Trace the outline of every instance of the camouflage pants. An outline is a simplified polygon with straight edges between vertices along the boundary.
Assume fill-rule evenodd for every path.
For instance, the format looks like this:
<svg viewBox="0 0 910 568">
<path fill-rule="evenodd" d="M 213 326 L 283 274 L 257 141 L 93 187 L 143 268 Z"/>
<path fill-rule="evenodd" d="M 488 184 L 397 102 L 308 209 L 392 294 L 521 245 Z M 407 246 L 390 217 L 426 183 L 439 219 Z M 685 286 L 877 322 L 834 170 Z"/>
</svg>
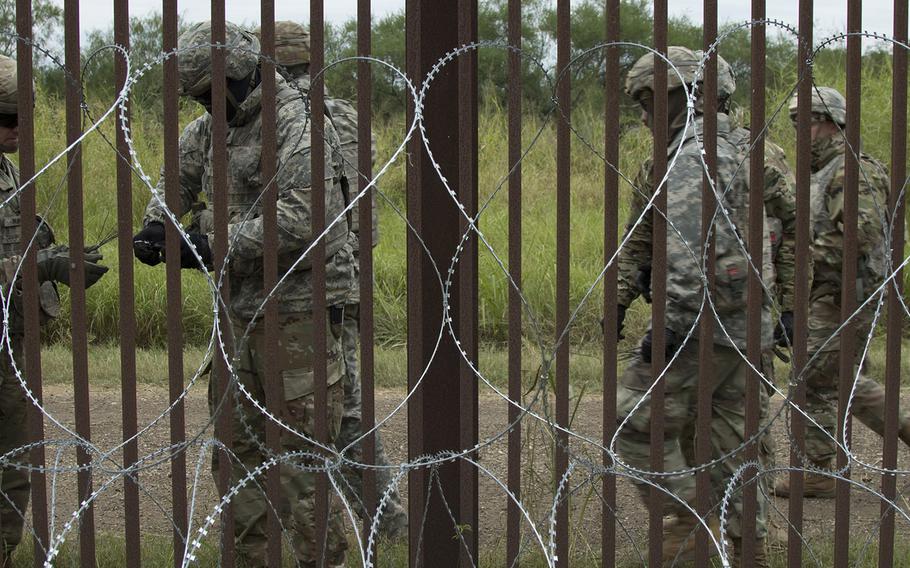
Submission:
<svg viewBox="0 0 910 568">
<path fill-rule="evenodd" d="M 14 372 L 8 352 L 4 349 L 0 356 L 0 455 L 4 455 L 27 444 L 26 414 L 27 402 L 24 392 Z M 9 466 L 0 469 L 0 535 L 4 552 L 9 553 L 20 543 L 23 534 L 24 516 L 27 508 L 30 494 L 30 478 L 28 472 Z M 22 337 L 13 335 L 11 341 L 15 361 L 20 370 L 24 369 Z M 10 462 L 28 462 L 27 454 L 19 453 L 6 456 Z"/>
<path fill-rule="evenodd" d="M 281 464 L 282 500 L 269 504 L 265 492 L 265 474 L 240 489 L 233 501 L 236 546 L 241 565 L 253 567 L 267 566 L 267 516 L 272 506 L 278 511 L 285 531 L 289 532 L 295 558 L 304 566 L 324 565 L 315 557 L 316 547 L 315 491 L 317 474 L 301 468 L 319 466 L 322 462 L 302 457 Z M 280 414 L 286 424 L 309 437 L 315 437 L 315 400 L 313 378 L 313 322 L 309 314 L 281 314 L 278 362 L 284 396 L 284 404 Z M 231 469 L 231 484 L 236 484 L 266 459 L 265 432 L 267 418 L 235 385 L 232 399 L 234 410 L 232 416 L 234 460 Z M 247 321 L 235 321 L 235 337 L 239 345 L 234 359 L 239 383 L 265 408 L 264 360 L 264 325 L 260 321 L 247 340 L 241 341 Z M 331 440 L 337 437 L 341 419 L 343 395 L 340 325 L 332 325 L 327 314 L 327 362 L 328 388 L 327 421 Z M 330 501 L 325 566 L 343 566 L 347 544 L 340 500 L 330 489 Z M 281 453 L 302 452 L 318 453 L 317 447 L 302 438 L 282 429 L 281 436 Z M 212 380 L 209 389 L 211 410 L 218 408 Z M 218 455 L 216 451 L 213 468 L 217 480 Z"/>
<path fill-rule="evenodd" d="M 696 459 L 696 424 L 694 421 L 686 425 L 680 439 L 680 445 L 688 466 L 695 467 L 698 463 Z M 769 428 L 760 438 L 759 444 L 758 459 L 763 468 L 772 470 L 775 466 L 773 440 Z M 769 405 L 772 388 L 763 380 L 759 392 L 760 414 L 760 430 L 768 425 L 770 418 Z M 762 354 L 762 371 L 768 381 L 774 383 L 773 354 L 770 350 Z M 770 499 L 772 477 L 764 474 L 759 479 L 759 490 L 758 501 Z M 741 514 L 741 509 L 736 508 L 731 511 L 731 517 Z"/>
<path fill-rule="evenodd" d="M 337 448 L 341 450 L 347 447 L 362 435 L 361 414 L 362 407 L 361 388 L 358 360 L 359 332 L 359 303 L 345 305 L 342 344 L 346 370 L 344 380 L 344 408 L 340 432 L 335 442 Z M 380 522 L 380 531 L 387 535 L 395 537 L 406 535 L 408 518 L 406 510 L 402 507 L 399 493 L 396 488 L 391 493 Z M 346 467 L 341 470 L 345 480 L 345 490 L 347 498 L 353 503 L 358 514 L 362 519 L 367 515 L 363 502 L 362 469 Z M 375 469 L 377 498 L 381 498 L 383 493 L 391 485 L 393 475 L 391 469 Z M 377 430 L 375 436 L 375 464 L 381 466 L 390 465 Z M 362 440 L 345 451 L 345 457 L 352 461 L 363 463 L 363 444 Z"/>
<path fill-rule="evenodd" d="M 832 295 L 814 299 L 810 304 L 808 346 L 809 362 L 803 376 L 806 383 L 807 398 L 806 411 L 822 428 L 807 422 L 806 439 L 806 451 L 808 458 L 817 464 L 827 465 L 836 455 L 838 393 L 840 360 L 841 334 L 834 335 L 842 321 L 839 303 Z M 861 369 L 854 368 L 855 391 L 850 409 L 852 415 L 878 434 L 883 435 L 885 426 L 884 417 L 885 390 L 881 384 L 863 374 Z M 864 312 L 856 317 L 855 366 L 859 362 L 871 324 L 871 313 Z M 902 408 L 900 418 L 901 424 L 906 425 L 910 419 L 910 413 Z"/>
<path fill-rule="evenodd" d="M 749 368 L 734 349 L 715 344 L 711 431 L 712 457 L 720 457 L 731 452 L 735 453 L 710 470 L 714 502 L 719 503 L 735 471 L 746 460 L 741 447 L 745 440 L 745 398 L 746 380 L 750 377 Z M 665 429 L 663 450 L 665 471 L 683 471 L 689 469 L 681 444 L 682 437 L 695 421 L 698 384 L 698 343 L 691 340 L 663 378 L 666 395 L 664 407 Z M 650 469 L 650 443 L 651 397 L 645 393 L 652 383 L 650 364 L 637 359 L 626 370 L 621 378 L 617 396 L 618 425 L 628 417 L 617 439 L 617 449 L 625 463 L 642 470 Z M 678 476 L 653 478 L 676 498 L 666 500 L 667 512 L 682 517 L 692 514 L 683 506 L 683 502 L 694 508 L 696 493 L 695 476 L 689 472 Z M 733 538 L 742 538 L 742 484 L 734 487 L 730 504 L 733 510 L 727 530 Z M 767 500 L 758 499 L 757 538 L 765 538 L 767 531 Z M 640 483 L 636 486 L 645 498 L 648 492 L 648 485 Z M 645 400 L 633 413 L 633 409 L 643 396 Z"/>
</svg>

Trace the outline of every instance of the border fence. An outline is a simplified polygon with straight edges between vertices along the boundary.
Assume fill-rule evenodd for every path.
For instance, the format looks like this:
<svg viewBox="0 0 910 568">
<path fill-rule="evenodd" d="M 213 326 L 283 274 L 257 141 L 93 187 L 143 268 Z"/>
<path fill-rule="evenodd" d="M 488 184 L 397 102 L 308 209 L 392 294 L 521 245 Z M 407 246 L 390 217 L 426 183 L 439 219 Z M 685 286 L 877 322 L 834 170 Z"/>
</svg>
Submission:
<svg viewBox="0 0 910 568">
<path fill-rule="evenodd" d="M 518 567 L 534 549 L 548 566 L 616 565 L 632 538 L 620 512 L 627 506 L 648 523 L 634 558 L 651 566 L 661 565 L 666 492 L 652 485 L 646 507 L 619 503 L 620 486 L 638 474 L 620 462 L 616 452 L 618 364 L 617 253 L 620 247 L 621 51 L 620 0 L 606 0 L 603 57 L 604 256 L 602 277 L 604 318 L 601 440 L 573 433 L 570 346 L 575 306 L 570 304 L 573 108 L 570 0 L 557 0 L 554 106 L 556 183 L 555 336 L 543 361 L 527 361 L 521 334 L 528 308 L 522 294 L 523 158 L 528 139 L 522 135 L 522 1 L 508 0 L 507 34 L 499 46 L 478 42 L 478 1 L 406 0 L 407 137 L 402 155 L 407 162 L 407 399 L 407 460 L 395 470 L 408 495 L 410 566 L 475 566 L 493 554 L 497 563 Z M 181 268 L 175 262 L 166 264 L 170 446 L 141 456 L 133 258 L 135 157 L 128 128 L 131 102 L 125 89 L 107 119 L 117 121 L 117 216 L 123 441 L 118 458 L 92 444 L 92 413 L 83 254 L 83 174 L 80 144 L 86 133 L 79 80 L 66 81 L 66 152 L 71 280 L 74 425 L 69 432 L 77 449 L 78 505 L 65 525 L 53 523 L 47 475 L 55 468 L 47 450 L 36 254 L 29 238 L 23 238 L 23 276 L 26 358 L 22 376 L 33 400 L 28 413 L 31 514 L 35 566 L 51 565 L 66 539 L 77 540 L 81 567 L 96 566 L 96 499 L 115 484 L 123 484 L 122 528 L 128 567 L 143 567 L 142 476 L 149 463 L 169 462 L 174 566 L 192 565 L 208 530 L 220 534 L 220 565 L 236 566 L 232 519 L 231 452 L 231 341 L 227 316 L 228 194 L 224 76 L 225 1 L 212 0 L 214 216 L 213 317 L 217 319 L 211 381 L 224 402 L 215 418 L 219 502 L 195 504 L 208 512 L 203 527 L 191 525 L 187 448 L 200 438 L 187 435 Z M 751 566 L 755 555 L 754 525 L 762 475 L 789 475 L 791 494 L 784 518 L 786 566 L 818 565 L 806 559 L 804 479 L 806 385 L 798 379 L 809 360 L 807 345 L 811 243 L 810 148 L 814 1 L 799 0 L 796 137 L 796 300 L 790 388 L 784 390 L 790 462 L 767 472 L 757 465 L 760 424 L 762 284 L 760 270 L 749 274 L 747 357 L 754 380 L 747 381 L 745 460 L 755 465 L 742 470 L 744 566 Z M 478 52 L 484 48 L 508 50 L 508 254 L 499 264 L 508 283 L 507 389 L 502 393 L 505 429 L 481 437 L 481 341 L 478 316 L 483 203 L 479 196 Z M 890 223 L 891 273 L 880 292 L 884 297 L 886 424 L 880 459 L 878 566 L 895 566 L 910 509 L 899 500 L 898 436 L 903 322 L 904 204 L 907 175 L 907 0 L 894 0 Z M 374 518 L 385 497 L 376 482 L 374 437 L 379 416 L 375 402 L 373 218 L 369 207 L 360 207 L 360 358 L 362 397 L 364 506 Z M 750 232 L 744 236 L 751 258 L 761 258 L 766 110 L 765 43 L 769 27 L 763 0 L 751 1 Z M 851 417 L 848 409 L 856 376 L 852 356 L 841 358 L 833 561 L 838 568 L 853 565 L 851 497 L 868 487 L 851 479 Z M 325 199 L 324 80 L 324 9 L 323 0 L 311 0 L 310 5 L 313 235 L 325 232 Z M 372 75 L 381 63 L 371 58 L 371 2 L 357 0 L 358 179 L 351 189 L 367 201 L 377 185 L 370 149 Z M 855 346 L 857 208 L 860 162 L 848 153 L 845 179 L 842 352 L 853 353 Z M 275 1 L 262 0 L 262 180 L 276 175 Z M 526 454 L 527 421 L 540 421 L 553 438 L 551 504 L 544 519 L 532 519 L 527 510 Z M 180 208 L 177 56 L 163 57 L 164 199 L 171 210 Z M 863 33 L 861 0 L 847 0 L 847 145 L 859 149 Z M 19 121 L 23 236 L 36 234 L 36 194 L 25 182 L 40 175 L 44 165 L 36 163 L 34 108 L 21 95 Z M 692 335 L 699 340 L 700 376 L 696 425 L 698 464 L 711 463 L 710 431 L 713 319 L 706 317 Z M 666 192 L 653 200 L 652 327 L 665 328 L 667 254 Z M 717 171 L 717 104 L 705 98 L 703 236 L 708 244 L 717 207 L 711 181 Z M 600 550 L 589 547 L 582 561 L 571 548 L 574 475 L 593 488 L 600 514 L 583 527 Z M 279 279 L 276 185 L 263 191 L 264 249 L 263 291 L 273 291 Z M 278 298 L 269 296 L 262 311 L 268 355 L 266 407 L 278 417 L 282 394 L 277 380 Z M 33 93 L 32 4 L 16 0 L 18 93 Z M 315 337 L 316 440 L 330 447 L 327 420 L 326 337 Z M 92 3 L 65 0 L 65 65 L 68 78 L 81 77 L 79 13 Z M 718 2 L 704 0 L 705 93 L 717 90 Z M 314 329 L 326 329 L 325 244 L 316 240 L 311 255 Z M 327 451 L 317 484 L 316 535 L 325 535 L 337 456 Z M 384 551 L 370 522 L 355 527 L 360 546 L 351 546 L 349 563 L 382 564 Z M 551 409 L 533 409 L 527 401 L 526 367 L 540 365 L 536 378 L 555 393 Z M 665 55 L 668 45 L 668 0 L 654 0 L 653 51 Z M 162 0 L 164 54 L 177 50 L 178 2 Z M 696 513 L 706 519 L 713 509 L 710 467 L 693 468 L 698 490 Z M 276 511 L 269 512 L 269 565 L 279 566 L 288 549 Z M 654 179 L 668 172 L 668 124 L 654 124 Z M 128 0 L 114 0 L 115 42 L 130 51 Z M 482 449 L 497 441 L 505 441 L 505 477 L 484 468 Z M 502 523 L 484 527 L 484 483 L 494 488 L 504 512 Z M 272 504 L 280 499 L 280 461 L 264 470 L 261 482 Z M 715 544 L 704 527 L 696 535 L 696 565 L 708 567 Z M 667 115 L 666 74 L 655 73 L 654 116 Z M 658 378 L 667 364 L 663 335 L 654 334 L 652 372 Z M 140 70 L 118 55 L 115 70 L 118 91 Z M 181 228 L 168 223 L 166 256 L 179 259 Z M 651 448 L 663 448 L 664 414 L 651 415 Z M 279 455 L 282 426 L 270 420 L 265 445 Z M 654 409 L 664 408 L 664 383 L 656 381 L 650 394 Z M 492 554 L 481 541 L 486 530 L 503 535 Z M 576 443 L 595 448 L 599 460 L 577 459 Z M 652 470 L 663 471 L 663 454 L 651 451 Z M 713 286 L 714 261 L 706 255 L 706 284 Z"/>
</svg>

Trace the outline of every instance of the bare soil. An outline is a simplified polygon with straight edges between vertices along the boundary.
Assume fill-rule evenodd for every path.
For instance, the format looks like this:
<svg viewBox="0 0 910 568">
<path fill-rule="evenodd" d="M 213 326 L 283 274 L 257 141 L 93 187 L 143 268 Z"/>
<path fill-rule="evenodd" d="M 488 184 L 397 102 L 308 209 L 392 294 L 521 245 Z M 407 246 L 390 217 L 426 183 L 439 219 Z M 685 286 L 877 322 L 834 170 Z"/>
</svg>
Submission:
<svg viewBox="0 0 910 568">
<path fill-rule="evenodd" d="M 142 490 L 140 520 L 143 534 L 171 534 L 171 462 L 161 450 L 170 446 L 169 416 L 165 416 L 139 437 L 139 455 L 148 457 L 139 476 Z M 208 455 L 200 455 L 201 442 L 212 439 L 204 382 L 191 389 L 185 407 L 187 437 L 200 441 L 185 452 L 187 481 L 185 487 L 192 508 L 193 530 L 198 530 L 201 521 L 213 512 L 219 499 L 211 474 Z M 600 552 L 601 477 L 590 475 L 585 463 L 600 463 L 601 453 L 596 447 L 574 438 L 570 446 L 579 466 L 571 480 L 573 554 L 596 555 Z M 548 512 L 553 499 L 551 462 L 552 442 L 549 430 L 530 416 L 523 421 L 522 489 L 527 509 L 545 541 L 548 537 Z M 505 483 L 507 456 L 505 435 L 481 449 L 480 461 L 495 479 L 480 473 L 480 530 L 482 549 L 494 557 L 505 549 L 506 494 L 495 480 Z M 119 534 L 124 531 L 123 480 L 116 475 L 122 461 L 121 451 L 114 451 L 93 470 L 94 489 L 107 485 L 94 504 L 96 530 Z M 617 533 L 621 557 L 634 564 L 638 554 L 646 551 L 647 512 L 628 479 L 618 479 Z M 92 441 L 99 450 L 110 453 L 122 440 L 121 396 L 118 390 L 95 390 L 91 394 Z M 874 544 L 881 512 L 881 500 L 867 491 L 853 490 L 850 513 L 852 537 L 860 543 L 869 538 Z M 59 534 L 78 504 L 76 474 L 71 472 L 48 476 L 48 494 L 53 501 L 54 533 Z M 805 538 L 810 542 L 830 543 L 834 524 L 834 500 L 807 499 L 805 503 Z M 601 439 L 602 397 L 586 394 L 574 412 L 573 432 L 597 441 Z M 493 394 L 480 396 L 480 437 L 487 440 L 506 428 L 507 405 Z M 407 460 L 406 411 L 394 415 L 380 431 L 392 464 Z M 138 401 L 140 428 L 148 426 L 166 410 L 169 396 L 165 388 L 140 387 Z M 44 391 L 47 412 L 69 428 L 73 428 L 73 395 L 69 387 L 51 386 Z M 857 422 L 854 427 L 855 454 L 863 461 L 875 465 L 881 465 L 881 439 Z M 58 444 L 47 447 L 47 464 L 65 467 L 76 463 L 72 445 Z M 377 416 L 386 416 L 403 399 L 403 391 L 383 390 L 376 395 Z M 789 456 L 783 417 L 773 425 L 777 463 L 786 464 Z M 786 536 L 787 500 L 773 499 L 772 522 L 776 533 Z M 910 510 L 910 476 L 897 476 L 898 504 L 905 514 Z M 856 467 L 852 477 L 877 490 L 881 484 L 881 475 Z M 45 432 L 48 439 L 72 440 L 69 435 L 49 422 Z M 902 445 L 899 451 L 899 468 L 910 470 L 910 452 Z M 525 547 L 530 553 L 539 548 L 525 522 Z M 910 526 L 898 514 L 897 535 L 910 535 Z M 776 399 L 772 408 L 780 408 L 781 401 Z M 403 497 L 407 500 L 407 489 L 403 487 Z"/>
</svg>

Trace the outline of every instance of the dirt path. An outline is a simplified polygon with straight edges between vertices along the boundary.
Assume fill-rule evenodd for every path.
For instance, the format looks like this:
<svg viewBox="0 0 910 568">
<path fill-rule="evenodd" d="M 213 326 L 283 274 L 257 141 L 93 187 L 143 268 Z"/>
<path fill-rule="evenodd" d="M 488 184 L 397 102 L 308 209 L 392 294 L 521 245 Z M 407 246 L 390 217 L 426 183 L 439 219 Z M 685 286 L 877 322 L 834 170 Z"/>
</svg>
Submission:
<svg viewBox="0 0 910 568">
<path fill-rule="evenodd" d="M 546 515 L 552 497 L 549 458 L 551 449 L 548 431 L 530 418 L 524 422 L 523 489 L 529 509 L 545 539 L 547 534 Z M 600 478 L 590 478 L 582 467 L 573 478 L 572 524 L 573 549 L 582 554 L 600 551 Z M 171 502 L 170 462 L 157 457 L 142 471 L 141 524 L 144 533 L 169 534 Z M 646 527 L 645 511 L 629 481 L 618 480 L 618 536 L 623 555 L 631 559 L 643 545 Z M 92 394 L 92 441 L 107 452 L 122 440 L 120 391 L 96 389 Z M 504 549 L 505 499 L 503 490 L 489 477 L 480 476 L 480 536 L 485 549 Z M 187 490 L 194 505 L 194 527 L 214 509 L 218 500 L 206 457 L 200 460 L 199 445 L 187 450 Z M 100 531 L 123 533 L 123 481 L 117 477 L 113 482 L 97 499 L 95 513 L 96 525 Z M 853 534 L 859 538 L 875 533 L 880 513 L 880 501 L 871 494 L 854 491 L 851 507 Z M 48 478 L 49 495 L 55 496 L 56 531 L 71 516 L 76 504 L 76 474 L 67 473 Z M 805 503 L 805 525 L 808 538 L 831 538 L 834 514 L 834 502 L 811 499 Z M 203 384 L 191 391 L 186 403 L 186 429 L 188 436 L 204 440 L 211 438 Z M 602 398 L 588 394 L 576 410 L 573 431 L 596 440 L 601 438 Z M 392 418 L 382 430 L 383 442 L 393 463 L 405 461 L 407 447 L 405 411 Z M 483 396 L 480 401 L 481 438 L 489 438 L 506 427 L 506 404 L 498 398 Z M 143 386 L 139 392 L 139 425 L 148 425 L 166 409 L 167 390 Z M 53 385 L 44 392 L 48 412 L 72 428 L 73 421 L 73 398 L 70 389 Z M 881 439 L 857 423 L 853 431 L 857 454 L 863 461 L 880 465 Z M 497 479 L 506 480 L 506 440 L 504 436 L 481 451 L 479 460 Z M 171 444 L 167 417 L 140 437 L 140 455 L 147 456 Z M 380 391 L 376 397 L 377 416 L 387 415 L 404 395 L 399 391 Z M 47 462 L 71 466 L 74 462 L 73 447 L 48 448 Z M 783 425 L 779 420 L 774 429 L 778 463 L 786 463 L 788 454 Z M 571 449 L 577 457 L 599 463 L 600 452 L 575 439 Z M 905 511 L 910 511 L 910 477 L 898 477 L 898 502 Z M 853 477 L 878 488 L 881 477 L 858 469 Z M 787 502 L 776 498 L 777 525 L 786 527 Z M 902 446 L 899 456 L 899 467 L 910 470 L 910 453 Z M 93 479 L 96 488 L 113 478 L 97 468 Z M 68 439 L 57 427 L 47 426 L 47 438 Z M 910 534 L 907 523 L 898 520 L 898 534 Z M 118 451 L 109 457 L 119 463 L 122 457 Z"/>
</svg>

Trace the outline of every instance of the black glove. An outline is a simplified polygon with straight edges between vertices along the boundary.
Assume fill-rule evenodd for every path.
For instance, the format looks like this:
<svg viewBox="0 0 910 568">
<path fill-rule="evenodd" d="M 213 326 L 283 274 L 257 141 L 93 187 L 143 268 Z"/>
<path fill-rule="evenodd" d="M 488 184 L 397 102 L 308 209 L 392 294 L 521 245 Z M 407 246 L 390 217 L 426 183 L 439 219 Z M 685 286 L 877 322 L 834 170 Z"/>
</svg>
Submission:
<svg viewBox="0 0 910 568">
<path fill-rule="evenodd" d="M 781 313 L 779 322 L 775 329 L 774 335 L 775 345 L 782 347 L 788 347 L 792 345 L 793 337 L 793 321 L 794 317 L 792 312 L 789 311 Z"/>
<path fill-rule="evenodd" d="M 206 235 L 198 233 L 188 233 L 187 235 L 190 241 L 196 249 L 203 262 L 204 267 L 210 266 L 212 262 L 212 253 L 208 243 L 208 239 Z M 185 240 L 181 239 L 181 268 L 201 268 L 198 260 L 190 247 Z"/>
<path fill-rule="evenodd" d="M 622 334 L 623 328 L 623 324 L 627 309 L 627 306 L 619 304 L 617 306 L 617 339 L 624 339 L 625 336 Z M 605 334 L 605 320 L 606 319 L 602 318 L 601 323 L 602 330 Z"/>
<path fill-rule="evenodd" d="M 65 244 L 39 250 L 37 254 L 38 276 L 40 281 L 53 281 L 70 286 L 70 260 L 69 249 Z M 97 263 L 104 258 L 100 253 L 94 252 L 84 254 L 85 288 L 89 288 L 94 284 L 110 269 Z"/>
<path fill-rule="evenodd" d="M 163 224 L 156 222 L 152 222 L 133 237 L 134 256 L 141 262 L 150 266 L 154 266 L 160 263 L 163 259 L 163 252 L 165 240 L 165 229 Z"/>
<path fill-rule="evenodd" d="M 646 302 L 650 304 L 652 300 L 651 297 L 651 277 L 652 269 L 650 264 L 639 266 L 635 276 L 635 284 L 636 288 Z"/>
<path fill-rule="evenodd" d="M 676 333 L 669 329 L 665 329 L 665 360 L 669 361 L 671 358 L 681 346 L 681 342 Z M 646 363 L 651 363 L 652 359 L 652 342 L 653 344 L 652 330 L 648 329 L 640 344 L 640 353 L 642 360 Z"/>
</svg>

